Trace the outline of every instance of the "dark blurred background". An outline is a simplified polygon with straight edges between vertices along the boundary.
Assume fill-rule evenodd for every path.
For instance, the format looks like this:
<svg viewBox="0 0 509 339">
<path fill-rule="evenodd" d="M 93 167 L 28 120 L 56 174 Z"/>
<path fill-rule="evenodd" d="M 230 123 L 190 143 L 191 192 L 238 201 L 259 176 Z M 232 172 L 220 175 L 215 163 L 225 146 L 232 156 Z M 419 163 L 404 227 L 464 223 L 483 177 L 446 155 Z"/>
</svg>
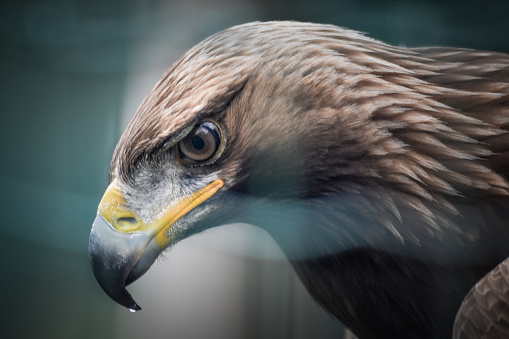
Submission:
<svg viewBox="0 0 509 339">
<path fill-rule="evenodd" d="M 233 25 L 258 20 L 293 20 L 330 23 L 366 32 L 371 36 L 392 44 L 408 46 L 448 45 L 509 52 L 509 1 L 423 0 L 419 1 L 343 0 L 245 0 L 233 1 L 179 0 L 175 1 L 139 0 L 107 1 L 103 0 L 9 1 L 0 2 L 0 138 L 1 156 L 0 179 L 0 303 L 0 338 L 341 338 L 342 326 L 313 304 L 274 243 L 264 234 L 247 226 L 218 229 L 182 242 L 129 289 L 144 310 L 133 315 L 113 302 L 100 290 L 92 275 L 87 256 L 88 235 L 98 203 L 107 184 L 109 161 L 119 136 L 139 104 L 165 70 L 188 49 L 209 35 Z"/>
</svg>

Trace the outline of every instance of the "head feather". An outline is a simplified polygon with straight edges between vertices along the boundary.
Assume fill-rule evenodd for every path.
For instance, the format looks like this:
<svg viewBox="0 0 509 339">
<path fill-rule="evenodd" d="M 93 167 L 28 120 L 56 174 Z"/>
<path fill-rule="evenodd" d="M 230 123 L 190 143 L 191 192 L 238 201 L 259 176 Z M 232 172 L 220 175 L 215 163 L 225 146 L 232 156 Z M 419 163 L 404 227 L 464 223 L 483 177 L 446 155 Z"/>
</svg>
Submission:
<svg viewBox="0 0 509 339">
<path fill-rule="evenodd" d="M 141 158 L 147 157 L 168 139 L 202 118 L 223 112 L 238 94 L 250 91 L 252 100 L 243 99 L 241 108 L 229 120 L 238 130 L 253 136 L 251 142 L 258 140 L 244 124 L 248 121 L 252 125 L 276 132 L 275 127 L 263 126 L 262 112 L 272 109 L 270 101 L 279 100 L 308 113 L 298 116 L 302 123 L 294 128 L 317 139 L 329 138 L 342 149 L 330 152 L 328 158 L 320 157 L 324 167 L 331 168 L 330 178 L 342 176 L 373 178 L 399 187 L 408 193 L 431 201 L 441 194 L 456 196 L 464 189 L 508 195 L 507 166 L 485 161 L 495 156 L 507 158 L 508 146 L 500 141 L 505 140 L 509 126 L 509 57 L 504 54 L 452 48 L 422 48 L 414 49 L 387 45 L 356 32 L 333 26 L 288 22 L 249 23 L 231 28 L 212 36 L 193 48 L 169 69 L 143 102 L 119 142 L 112 161 L 112 171 L 125 180 L 129 178 Z M 346 184 L 342 182 L 329 190 L 355 189 L 355 183 Z M 279 114 L 285 122 L 290 117 L 272 111 L 274 122 Z M 498 147 L 491 149 L 490 139 Z"/>
</svg>

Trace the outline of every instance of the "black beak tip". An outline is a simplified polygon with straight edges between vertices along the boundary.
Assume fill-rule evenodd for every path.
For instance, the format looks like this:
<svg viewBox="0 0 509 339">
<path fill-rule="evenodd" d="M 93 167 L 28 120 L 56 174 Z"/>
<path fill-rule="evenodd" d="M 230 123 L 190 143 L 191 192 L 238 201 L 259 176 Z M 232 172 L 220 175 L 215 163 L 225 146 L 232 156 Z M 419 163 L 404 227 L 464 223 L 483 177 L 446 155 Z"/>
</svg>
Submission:
<svg viewBox="0 0 509 339">
<path fill-rule="evenodd" d="M 129 311 L 134 312 L 142 310 L 142 308 L 138 305 L 135 303 L 133 307 L 129 308 Z"/>
<path fill-rule="evenodd" d="M 112 299 L 119 304 L 127 308 L 132 312 L 141 310 L 141 308 L 134 300 L 129 292 L 125 289 L 125 283 L 119 283 L 123 280 L 117 277 L 107 274 L 93 270 L 97 281 L 106 294 Z"/>
<path fill-rule="evenodd" d="M 125 289 L 127 277 L 137 258 L 129 253 L 129 249 L 125 250 L 121 247 L 114 249 L 104 244 L 105 239 L 111 239 L 111 229 L 102 217 L 98 215 L 95 221 L 91 232 L 89 246 L 89 257 L 93 273 L 97 281 L 106 294 L 116 302 L 134 312 L 142 309 L 134 300 L 129 292 Z"/>
<path fill-rule="evenodd" d="M 118 287 L 114 292 L 110 293 L 103 288 L 108 295 L 115 301 L 119 304 L 127 308 L 132 312 L 135 312 L 141 310 L 141 308 L 134 300 L 131 295 L 125 288 L 126 287 L 122 288 Z"/>
</svg>

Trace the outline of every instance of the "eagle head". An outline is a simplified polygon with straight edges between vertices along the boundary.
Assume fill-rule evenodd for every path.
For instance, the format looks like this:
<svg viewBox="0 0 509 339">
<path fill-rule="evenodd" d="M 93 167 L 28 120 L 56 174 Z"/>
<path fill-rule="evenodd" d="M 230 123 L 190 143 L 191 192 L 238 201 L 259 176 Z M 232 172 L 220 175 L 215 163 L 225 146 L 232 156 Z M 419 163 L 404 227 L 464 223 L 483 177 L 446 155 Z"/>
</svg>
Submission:
<svg viewBox="0 0 509 339">
<path fill-rule="evenodd" d="M 256 23 L 229 29 L 209 38 L 193 48 L 171 67 L 146 98 L 123 134 L 114 152 L 111 165 L 110 184 L 100 203 L 90 238 L 90 254 L 94 272 L 103 289 L 116 301 L 129 308 L 138 308 L 123 287 L 144 274 L 161 252 L 181 239 L 207 228 L 230 222 L 261 221 L 260 214 L 273 201 L 287 202 L 342 190 L 353 191 L 358 184 L 355 180 L 330 186 L 331 176 L 376 177 L 369 159 L 380 151 L 387 139 L 386 132 L 371 129 L 365 125 L 371 111 L 354 102 L 353 91 L 364 83 L 367 96 L 374 95 L 375 88 L 367 88 L 369 81 L 376 81 L 376 76 L 366 74 L 366 66 L 355 63 L 332 47 L 337 34 L 344 33 L 346 41 L 354 40 L 352 54 L 365 41 L 371 41 L 360 34 L 332 27 L 290 23 L 264 24 Z M 327 107 L 332 102 L 340 103 L 345 110 L 356 111 L 355 116 L 337 116 L 335 107 Z M 405 145 L 394 141 L 390 147 L 396 152 Z M 334 129 L 337 125 L 348 126 L 340 134 Z"/>
</svg>

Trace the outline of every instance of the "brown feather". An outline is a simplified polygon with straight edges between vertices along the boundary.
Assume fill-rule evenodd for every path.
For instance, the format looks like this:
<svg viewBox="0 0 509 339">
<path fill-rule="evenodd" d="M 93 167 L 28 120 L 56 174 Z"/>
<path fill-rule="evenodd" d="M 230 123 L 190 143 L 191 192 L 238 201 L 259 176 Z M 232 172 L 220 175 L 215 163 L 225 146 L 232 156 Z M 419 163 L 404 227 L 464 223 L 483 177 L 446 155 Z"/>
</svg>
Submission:
<svg viewBox="0 0 509 339">
<path fill-rule="evenodd" d="M 465 298 L 465 299 L 456 318 L 454 332 L 454 339 L 477 339 L 502 338 L 507 337 L 509 330 L 509 259 L 507 259 L 484 277 L 480 282 L 475 285 Z"/>
<path fill-rule="evenodd" d="M 392 335 L 400 337 L 450 337 L 454 315 L 461 300 L 473 283 L 508 255 L 509 175 L 509 58 L 506 54 L 455 48 L 408 48 L 391 46 L 352 31 L 333 26 L 287 22 L 270 22 L 237 26 L 214 35 L 193 48 L 171 67 L 148 95 L 124 133 L 113 155 L 111 175 L 131 184 L 140 166 L 146 166 L 157 152 L 177 139 L 182 131 L 204 118 L 212 118 L 224 125 L 227 140 L 224 152 L 212 166 L 219 169 L 229 190 L 259 196 L 300 201 L 314 211 L 313 226 L 303 231 L 302 239 L 323 251 L 321 257 L 292 261 L 297 273 L 314 298 L 361 337 L 376 338 Z M 293 248 L 291 229 L 266 226 L 268 231 L 288 252 Z M 316 239 L 333 239 L 338 245 L 337 254 Z M 437 306 L 426 303 L 434 295 Z"/>
</svg>

